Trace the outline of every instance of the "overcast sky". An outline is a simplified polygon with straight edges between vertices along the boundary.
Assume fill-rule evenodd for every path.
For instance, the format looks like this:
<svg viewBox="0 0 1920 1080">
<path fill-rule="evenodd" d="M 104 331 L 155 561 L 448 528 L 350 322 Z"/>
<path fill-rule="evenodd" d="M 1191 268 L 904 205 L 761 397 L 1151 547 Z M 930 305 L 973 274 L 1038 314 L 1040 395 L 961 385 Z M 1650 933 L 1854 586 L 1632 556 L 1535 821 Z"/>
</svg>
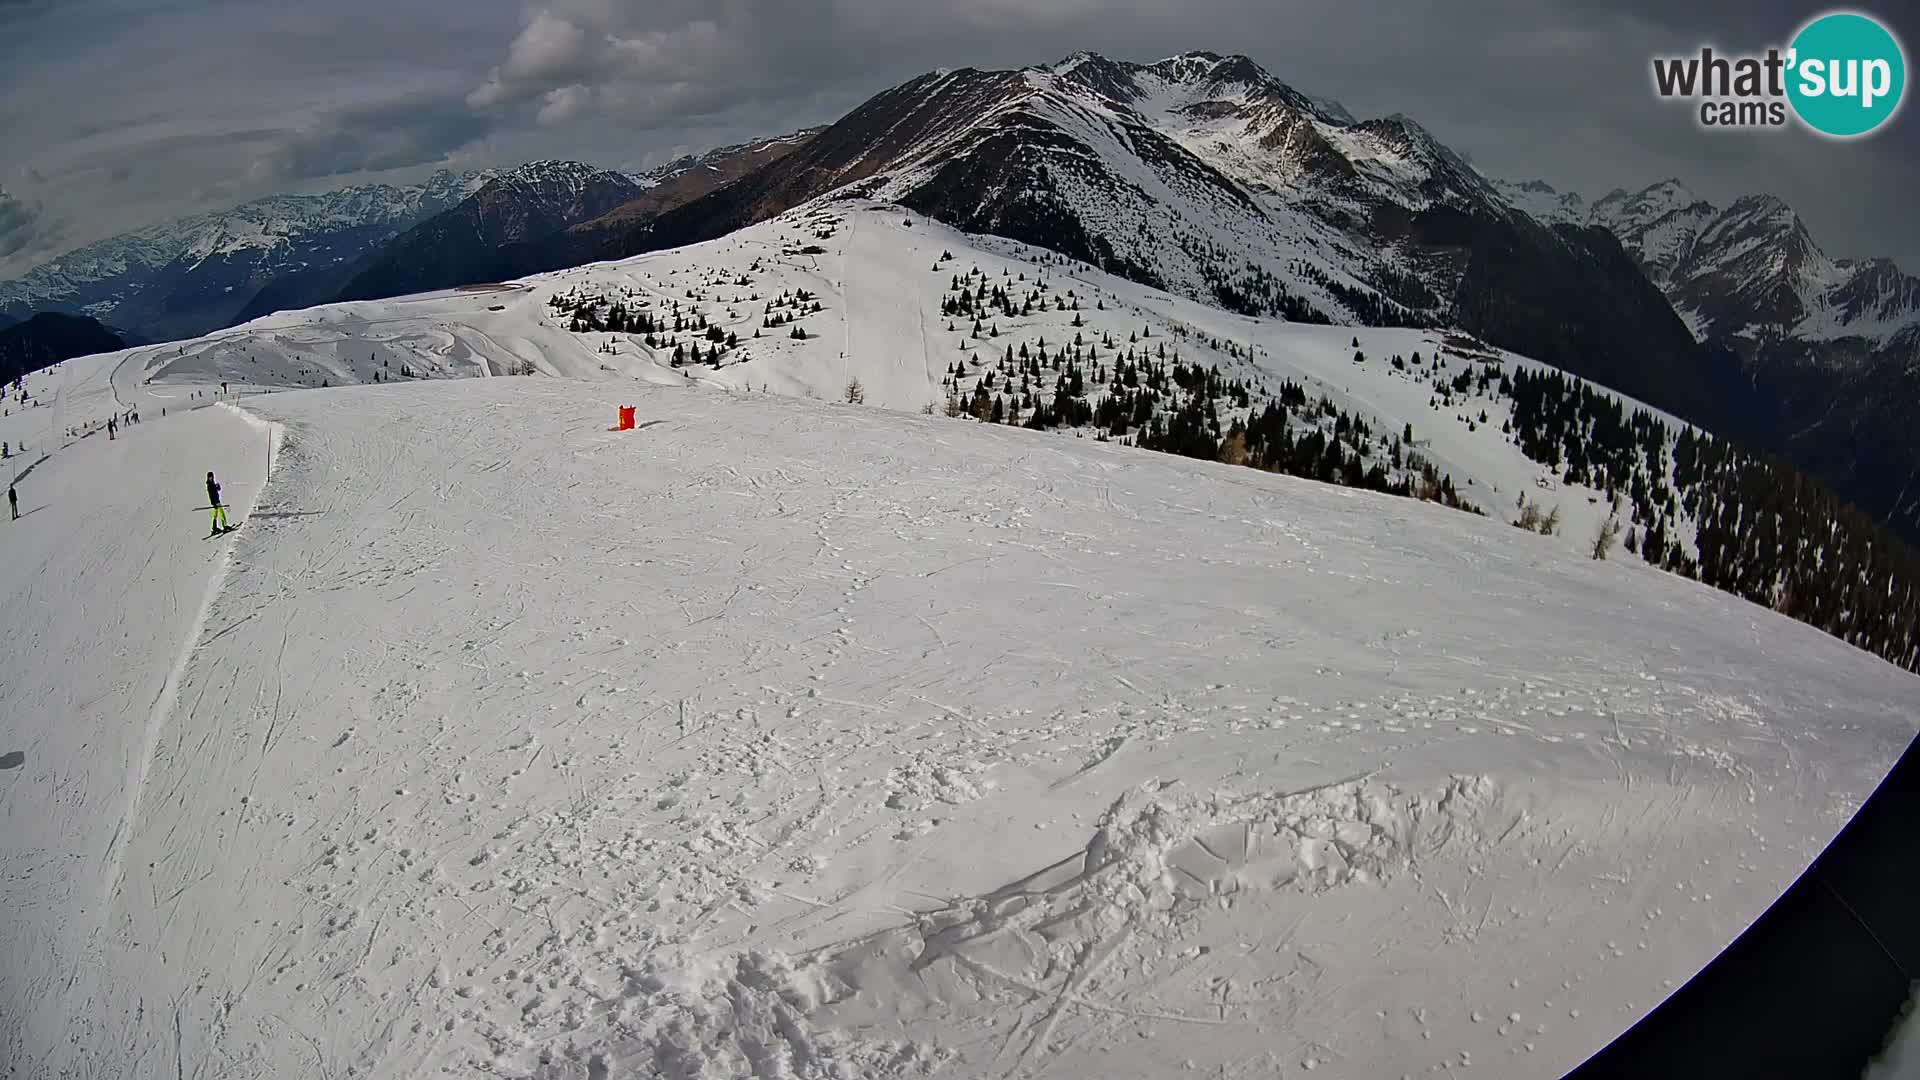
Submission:
<svg viewBox="0 0 1920 1080">
<path fill-rule="evenodd" d="M 1245 53 L 1297 89 L 1338 98 L 1360 117 L 1406 112 L 1492 176 L 1535 178 L 1591 195 L 1675 176 L 1715 202 L 1760 190 L 1788 199 L 1832 256 L 1890 255 L 1920 273 L 1920 214 L 1912 194 L 1920 158 L 1920 114 L 1910 107 L 1876 138 L 1829 143 L 1800 131 L 1705 134 L 1685 106 L 1657 101 L 1650 90 L 1650 55 L 1779 45 L 1819 7 L 1776 0 L 1445 0 L 533 0 L 0 0 L 0 274 L 9 276 L 55 252 L 135 226 L 276 191 L 323 189 L 371 179 L 410 180 L 438 166 L 473 167 L 566 156 L 612 167 L 643 167 L 686 151 L 833 120 L 873 93 L 935 67 L 1006 67 L 1053 61 L 1082 48 L 1142 62 L 1193 49 Z"/>
</svg>

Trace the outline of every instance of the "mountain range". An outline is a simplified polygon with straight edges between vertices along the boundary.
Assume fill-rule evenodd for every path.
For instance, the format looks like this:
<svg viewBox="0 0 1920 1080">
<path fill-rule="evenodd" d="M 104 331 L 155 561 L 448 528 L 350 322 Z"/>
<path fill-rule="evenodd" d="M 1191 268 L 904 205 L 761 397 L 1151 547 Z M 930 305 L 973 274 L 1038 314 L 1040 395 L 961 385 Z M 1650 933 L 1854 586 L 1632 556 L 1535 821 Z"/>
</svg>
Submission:
<svg viewBox="0 0 1920 1080">
<path fill-rule="evenodd" d="M 497 176 L 456 207 L 418 225 L 354 264 L 333 299 L 377 299 L 431 289 L 501 280 L 522 275 L 527 269 L 515 253 L 530 242 L 540 241 L 588 249 L 599 235 L 642 223 L 781 158 L 811 135 L 805 131 L 777 138 L 718 148 L 701 155 L 683 157 L 637 177 L 598 169 L 575 162 L 545 161 L 525 165 Z"/>
<path fill-rule="evenodd" d="M 1835 259 L 1824 253 L 1793 209 L 1773 195 L 1748 195 L 1723 208 L 1693 194 L 1679 179 L 1668 179 L 1633 194 L 1619 189 L 1591 203 L 1576 194 L 1558 192 L 1542 182 L 1500 183 L 1501 192 L 1513 204 L 1543 221 L 1601 225 L 1614 233 L 1700 338 L 1727 340 L 1749 356 L 1763 355 L 1769 348 L 1787 340 L 1814 343 L 1854 339 L 1878 346 L 1913 333 L 1920 322 L 1920 281 L 1885 259 Z"/>
<path fill-rule="evenodd" d="M 718 150 L 635 176 L 568 162 L 538 162 L 500 174 L 440 175 L 420 189 L 356 189 L 302 200 L 344 200 L 368 211 L 307 215 L 325 225 L 237 228 L 223 216 L 137 233 L 69 255 L 0 290 L 0 310 L 18 316 L 46 305 L 89 312 L 151 337 L 177 336 L 287 308 L 500 280 L 712 239 L 827 194 L 889 201 L 967 231 L 1006 237 L 1231 310 L 1315 322 L 1464 329 L 1495 345 L 1540 358 L 1713 430 L 1789 456 L 1911 536 L 1920 535 L 1920 486 L 1911 482 L 1920 450 L 1906 417 L 1920 397 L 1920 282 L 1886 261 L 1829 258 L 1788 205 L 1760 194 L 1717 207 L 1673 180 L 1592 200 L 1539 183 L 1490 180 L 1407 115 L 1361 120 L 1336 102 L 1295 90 L 1245 57 L 1194 52 L 1143 65 L 1082 52 L 1057 63 L 1012 71 L 938 70 L 880 93 L 830 126 Z"/>
<path fill-rule="evenodd" d="M 89 315 L 156 341 L 189 336 L 228 324 L 264 285 L 284 277 L 354 260 L 414 224 L 456 205 L 481 185 L 489 174 L 440 171 L 415 186 L 361 185 L 320 194 L 269 196 L 226 211 L 199 214 L 93 243 L 38 266 L 18 280 L 0 283 L 0 311 L 20 319 L 42 309 Z"/>
<path fill-rule="evenodd" d="M 642 183 L 624 174 L 576 162 L 535 161 L 493 176 L 459 204 L 421 221 L 354 260 L 302 276 L 304 295 L 287 295 L 288 282 L 275 295 L 257 297 L 237 322 L 284 307 L 298 307 L 340 298 L 366 298 L 399 295 L 470 282 L 475 274 L 485 275 L 488 255 L 499 246 L 523 235 L 544 234 L 634 198 L 645 188 Z"/>
<path fill-rule="evenodd" d="M 569 161 L 535 161 L 506 171 L 438 172 L 415 186 L 363 185 L 320 194 L 271 196 L 225 211 L 200 214 L 99 241 L 53 259 L 16 280 L 0 282 L 0 316 L 18 321 L 42 310 L 94 316 L 149 340 L 188 338 L 270 313 L 348 298 L 384 296 L 513 276 L 517 268 L 500 263 L 494 252 L 578 226 L 583 234 L 643 221 L 777 159 L 810 133 L 801 132 L 681 157 L 644 173 L 625 173 Z"/>
</svg>

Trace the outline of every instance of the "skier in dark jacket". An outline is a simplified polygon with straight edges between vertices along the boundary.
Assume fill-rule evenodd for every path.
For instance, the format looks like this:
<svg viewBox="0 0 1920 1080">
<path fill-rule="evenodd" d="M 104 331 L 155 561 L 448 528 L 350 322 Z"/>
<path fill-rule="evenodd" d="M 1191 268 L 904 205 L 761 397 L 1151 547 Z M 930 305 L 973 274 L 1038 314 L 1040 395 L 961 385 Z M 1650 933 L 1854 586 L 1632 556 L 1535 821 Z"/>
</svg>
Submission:
<svg viewBox="0 0 1920 1080">
<path fill-rule="evenodd" d="M 17 501 L 17 492 L 14 485 L 10 483 L 8 491 L 8 496 L 11 514 L 13 520 L 18 520 L 19 516 Z"/>
<path fill-rule="evenodd" d="M 226 510 L 221 500 L 221 488 L 215 477 L 213 472 L 209 471 L 206 478 L 207 491 L 211 509 L 211 531 L 216 534 L 229 529 Z"/>
</svg>

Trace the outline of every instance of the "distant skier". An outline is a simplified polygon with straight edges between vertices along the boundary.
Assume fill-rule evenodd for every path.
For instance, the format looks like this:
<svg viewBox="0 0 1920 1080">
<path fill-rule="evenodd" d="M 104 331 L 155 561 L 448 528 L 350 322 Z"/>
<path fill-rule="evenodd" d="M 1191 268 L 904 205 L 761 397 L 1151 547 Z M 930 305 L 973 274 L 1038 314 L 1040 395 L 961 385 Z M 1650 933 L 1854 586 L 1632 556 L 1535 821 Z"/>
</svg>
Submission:
<svg viewBox="0 0 1920 1080">
<path fill-rule="evenodd" d="M 209 471 L 206 478 L 207 491 L 211 510 L 211 524 L 212 534 L 218 534 L 230 528 L 225 508 L 221 500 L 221 488 L 213 472 Z"/>
<path fill-rule="evenodd" d="M 9 483 L 8 496 L 12 520 L 18 520 L 19 516 L 17 501 L 17 492 L 13 483 Z"/>
</svg>

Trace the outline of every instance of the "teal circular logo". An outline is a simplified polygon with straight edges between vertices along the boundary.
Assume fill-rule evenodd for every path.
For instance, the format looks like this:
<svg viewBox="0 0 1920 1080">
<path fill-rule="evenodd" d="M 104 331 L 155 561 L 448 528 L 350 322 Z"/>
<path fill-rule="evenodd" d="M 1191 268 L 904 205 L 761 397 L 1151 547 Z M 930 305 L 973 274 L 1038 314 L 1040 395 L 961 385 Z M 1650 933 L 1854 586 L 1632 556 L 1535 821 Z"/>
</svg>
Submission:
<svg viewBox="0 0 1920 1080">
<path fill-rule="evenodd" d="M 1834 12 L 1816 18 L 1801 29 L 1790 44 L 1787 95 L 1796 115 L 1813 130 L 1831 137 L 1848 138 L 1866 134 L 1884 125 L 1898 111 L 1905 89 L 1905 58 L 1899 42 L 1887 28 L 1871 17 L 1853 12 Z"/>
</svg>

